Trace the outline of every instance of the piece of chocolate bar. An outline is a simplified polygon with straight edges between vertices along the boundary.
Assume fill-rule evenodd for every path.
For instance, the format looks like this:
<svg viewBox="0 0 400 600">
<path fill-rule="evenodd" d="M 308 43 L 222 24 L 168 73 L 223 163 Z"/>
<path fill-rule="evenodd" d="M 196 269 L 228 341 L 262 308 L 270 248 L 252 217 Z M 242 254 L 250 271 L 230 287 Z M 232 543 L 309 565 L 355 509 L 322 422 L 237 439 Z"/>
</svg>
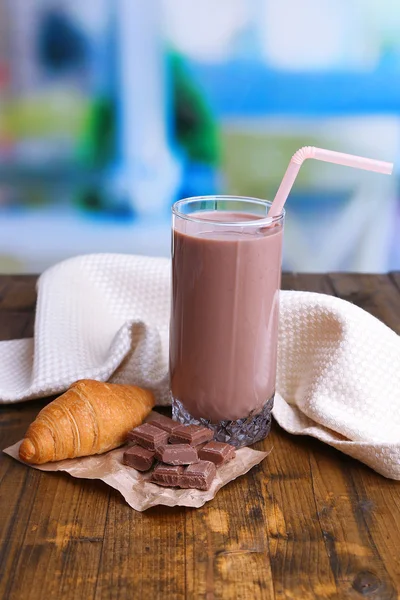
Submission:
<svg viewBox="0 0 400 600">
<path fill-rule="evenodd" d="M 169 438 L 169 442 L 172 444 L 189 444 L 193 446 L 196 446 L 202 443 L 210 441 L 213 437 L 213 430 L 197 425 L 182 425 L 174 431 Z"/>
<path fill-rule="evenodd" d="M 235 449 L 232 445 L 222 442 L 215 441 L 211 441 L 203 446 L 198 452 L 199 459 L 213 462 L 216 466 L 220 466 L 224 464 L 235 457 Z"/>
<path fill-rule="evenodd" d="M 158 464 L 155 468 L 151 475 L 150 481 L 158 485 L 170 487 L 177 487 L 179 484 L 179 479 L 183 472 L 184 468 L 183 466 L 175 466 L 163 464 Z"/>
<path fill-rule="evenodd" d="M 144 423 L 129 432 L 127 437 L 129 441 L 131 441 L 143 447 L 151 450 L 155 450 L 159 446 L 163 445 L 167 443 L 169 434 L 161 429 L 152 425 L 148 423 Z"/>
<path fill-rule="evenodd" d="M 209 461 L 200 461 L 184 468 L 183 472 L 178 479 L 178 483 L 181 488 L 187 488 L 205 490 L 209 489 L 216 474 L 216 468 L 214 463 Z"/>
<path fill-rule="evenodd" d="M 133 446 L 125 451 L 123 455 L 123 463 L 128 466 L 134 468 L 139 471 L 148 471 L 152 466 L 154 462 L 155 458 L 155 451 L 151 450 L 138 446 Z"/>
<path fill-rule="evenodd" d="M 168 417 L 156 412 L 151 412 L 148 418 L 147 422 L 171 434 L 175 432 L 177 428 L 181 427 L 181 423 L 178 422 Z"/>
<path fill-rule="evenodd" d="M 156 458 L 165 463 L 172 465 L 188 465 L 198 461 L 198 454 L 196 448 L 188 444 L 172 444 L 159 447 L 156 451 Z"/>
</svg>

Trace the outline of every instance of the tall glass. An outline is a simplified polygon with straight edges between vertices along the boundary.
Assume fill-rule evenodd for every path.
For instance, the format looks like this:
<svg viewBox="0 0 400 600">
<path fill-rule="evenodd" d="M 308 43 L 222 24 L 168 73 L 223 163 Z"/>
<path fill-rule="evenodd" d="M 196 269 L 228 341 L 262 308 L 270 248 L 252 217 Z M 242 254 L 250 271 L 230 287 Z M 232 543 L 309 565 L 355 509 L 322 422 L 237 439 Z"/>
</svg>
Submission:
<svg viewBox="0 0 400 600">
<path fill-rule="evenodd" d="M 205 424 L 215 430 L 215 439 L 239 446 L 250 444 L 266 437 L 270 430 L 276 375 L 278 320 L 284 212 L 276 218 L 267 217 L 271 202 L 258 199 L 226 196 L 210 196 L 180 200 L 173 205 L 172 280 L 172 303 L 170 333 L 170 370 L 173 417 L 183 423 Z"/>
</svg>

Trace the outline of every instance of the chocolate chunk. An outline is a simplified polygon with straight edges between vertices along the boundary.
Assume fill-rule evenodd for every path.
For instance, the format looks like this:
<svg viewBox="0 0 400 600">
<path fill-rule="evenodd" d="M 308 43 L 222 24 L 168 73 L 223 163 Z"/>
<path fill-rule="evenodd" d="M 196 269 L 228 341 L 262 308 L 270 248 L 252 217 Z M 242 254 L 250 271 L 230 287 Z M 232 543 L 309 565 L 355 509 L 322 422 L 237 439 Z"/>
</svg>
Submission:
<svg viewBox="0 0 400 600">
<path fill-rule="evenodd" d="M 159 446 L 166 444 L 168 440 L 168 433 L 159 428 L 152 425 L 148 423 L 145 423 L 132 430 L 128 433 L 128 440 L 133 442 L 143 447 L 151 450 L 155 450 Z"/>
<path fill-rule="evenodd" d="M 156 458 L 165 463 L 172 465 L 186 465 L 194 463 L 199 460 L 196 448 L 188 444 L 173 444 L 159 447 L 156 452 Z"/>
<path fill-rule="evenodd" d="M 185 468 L 182 474 L 179 478 L 179 486 L 182 488 L 191 488 L 203 490 L 208 490 L 216 474 L 216 469 L 215 464 L 209 461 L 200 461 L 190 465 Z"/>
<path fill-rule="evenodd" d="M 212 441 L 202 447 L 198 452 L 199 459 L 213 462 L 216 466 L 220 466 L 224 464 L 235 457 L 235 449 L 232 445 L 225 443 L 216 441 Z"/>
<path fill-rule="evenodd" d="M 175 466 L 163 464 L 158 464 L 155 468 L 151 475 L 150 481 L 158 485 L 170 487 L 175 487 L 179 485 L 179 479 L 183 472 L 184 468 L 183 466 Z"/>
<path fill-rule="evenodd" d="M 128 466 L 132 467 L 139 471 L 147 471 L 153 466 L 154 460 L 155 452 L 139 446 L 133 446 L 125 451 L 123 455 L 123 463 Z"/>
<path fill-rule="evenodd" d="M 168 432 L 170 434 L 174 433 L 177 428 L 181 427 L 181 423 L 178 422 L 168 417 L 156 412 L 152 412 L 149 416 L 147 422 L 163 430 Z"/>
<path fill-rule="evenodd" d="M 213 430 L 201 426 L 195 425 L 182 425 L 175 430 L 173 434 L 169 438 L 169 442 L 173 444 L 183 444 L 187 443 L 193 446 L 196 446 L 202 443 L 209 441 L 213 438 Z"/>
</svg>

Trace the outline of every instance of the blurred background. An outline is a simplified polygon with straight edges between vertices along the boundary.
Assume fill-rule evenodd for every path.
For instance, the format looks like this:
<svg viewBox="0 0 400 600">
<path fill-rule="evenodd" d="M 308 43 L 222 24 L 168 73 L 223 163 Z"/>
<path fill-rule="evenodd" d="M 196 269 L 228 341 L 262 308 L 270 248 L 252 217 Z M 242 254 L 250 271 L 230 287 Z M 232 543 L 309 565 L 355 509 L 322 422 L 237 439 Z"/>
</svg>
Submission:
<svg viewBox="0 0 400 600">
<path fill-rule="evenodd" d="M 400 3 L 394 0 L 140 0 L 0 0 L 0 272 L 40 272 L 57 261 L 86 252 L 117 252 L 169 256 L 170 246 L 170 205 L 180 197 L 218 193 L 273 198 L 292 154 L 303 145 L 312 145 L 397 162 L 400 148 Z M 284 268 L 297 271 L 349 270 L 379 272 L 400 268 L 398 172 L 389 177 L 308 160 L 303 167 L 287 205 Z"/>
</svg>

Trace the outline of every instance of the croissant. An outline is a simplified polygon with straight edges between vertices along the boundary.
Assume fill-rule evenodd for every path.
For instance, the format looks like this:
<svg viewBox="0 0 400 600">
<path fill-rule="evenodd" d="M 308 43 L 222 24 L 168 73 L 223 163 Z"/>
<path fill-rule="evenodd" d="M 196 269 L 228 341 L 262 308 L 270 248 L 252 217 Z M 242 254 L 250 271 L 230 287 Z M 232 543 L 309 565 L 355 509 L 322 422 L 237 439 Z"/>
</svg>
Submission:
<svg viewBox="0 0 400 600">
<path fill-rule="evenodd" d="M 80 380 L 72 385 L 66 392 L 41 410 L 35 420 L 29 427 L 19 450 L 21 460 L 33 464 L 42 464 L 47 462 L 103 453 L 124 444 L 129 430 L 141 424 L 154 405 L 154 398 L 150 392 L 135 386 L 103 383 L 93 380 Z"/>
</svg>

